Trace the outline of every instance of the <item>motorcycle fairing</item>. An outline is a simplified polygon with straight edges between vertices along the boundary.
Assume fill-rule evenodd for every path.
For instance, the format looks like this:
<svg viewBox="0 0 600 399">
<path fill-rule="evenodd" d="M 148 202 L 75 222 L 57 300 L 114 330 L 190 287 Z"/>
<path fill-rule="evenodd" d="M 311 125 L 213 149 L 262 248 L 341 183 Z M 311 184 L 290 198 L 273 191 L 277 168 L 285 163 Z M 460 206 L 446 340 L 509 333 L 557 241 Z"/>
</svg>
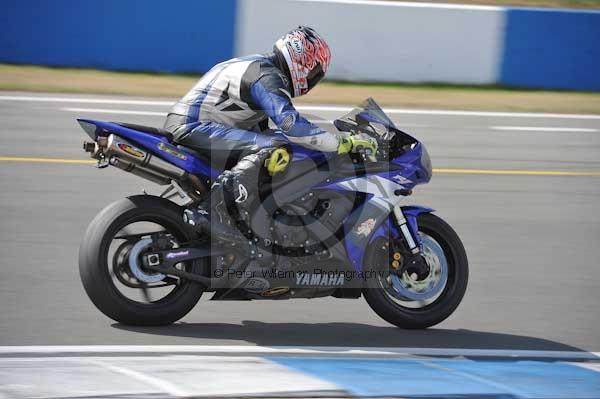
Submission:
<svg viewBox="0 0 600 399">
<path fill-rule="evenodd" d="M 363 258 L 373 232 L 377 231 L 382 223 L 387 220 L 394 204 L 389 201 L 400 200 L 393 192 L 404 187 L 394 181 L 378 175 L 367 175 L 360 177 L 353 177 L 329 184 L 322 188 L 337 190 L 344 190 L 367 193 L 368 197 L 364 204 L 356 208 L 345 221 L 343 226 L 345 235 L 344 243 L 351 263 L 356 271 L 364 271 Z"/>
<path fill-rule="evenodd" d="M 370 269 L 372 265 L 364 265 L 364 257 L 367 249 L 377 238 L 382 237 L 387 239 L 390 237 L 399 237 L 401 234 L 392 218 L 394 217 L 391 211 L 391 204 L 388 208 L 383 207 L 381 203 L 371 201 L 367 201 L 365 205 L 355 210 L 350 216 L 344 224 L 345 238 L 344 243 L 350 260 L 353 267 L 356 271 L 365 271 Z M 401 208 L 407 221 L 411 233 L 417 240 L 418 246 L 422 245 L 418 231 L 418 224 L 417 219 L 420 214 L 433 212 L 434 210 L 430 208 L 418 206 L 406 206 Z"/>
<path fill-rule="evenodd" d="M 403 177 L 404 169 L 400 175 L 397 171 L 389 171 L 378 174 L 350 178 L 329 184 L 323 188 L 328 189 L 353 191 L 366 193 L 368 198 L 363 205 L 356 208 L 344 222 L 345 239 L 344 243 L 350 260 L 355 270 L 360 271 L 368 270 L 369 265 L 363 265 L 364 257 L 367 247 L 378 237 L 391 235 L 396 237 L 400 235 L 395 223 L 389 220 L 394 217 L 392 211 L 394 206 L 398 206 L 402 198 L 395 193 L 397 190 L 410 189 L 419 183 L 420 177 L 411 175 L 415 181 L 409 180 Z M 411 234 L 416 240 L 418 245 L 421 245 L 417 220 L 419 214 L 433 211 L 433 209 L 419 206 L 405 206 L 401 208 L 406 219 Z M 403 184 L 398 184 L 398 176 L 404 178 Z M 413 167 L 412 172 L 418 169 Z"/>
<path fill-rule="evenodd" d="M 77 119 L 83 128 L 90 137 L 95 140 L 100 136 L 107 136 L 113 133 L 138 145 L 144 149 L 168 162 L 173 164 L 192 174 L 205 176 L 209 178 L 215 178 L 219 175 L 218 171 L 214 169 L 209 165 L 195 157 L 192 153 L 184 148 L 173 146 L 166 137 L 143 132 L 128 128 L 115 123 L 84 119 Z M 95 129 L 91 129 L 90 125 L 95 126 Z"/>
<path fill-rule="evenodd" d="M 354 269 L 358 272 L 362 272 L 366 270 L 368 265 L 364 265 L 363 261 L 366 250 L 373 234 L 380 229 L 380 225 L 388 219 L 391 209 L 389 205 L 369 200 L 364 205 L 357 208 L 353 211 L 344 223 L 344 244 L 350 261 Z"/>
<path fill-rule="evenodd" d="M 405 179 L 410 180 L 411 188 L 415 186 L 415 185 L 428 183 L 431 179 L 432 173 L 430 157 L 425 148 L 419 141 L 411 149 L 392 159 L 392 163 L 397 165 L 402 168 L 400 176 L 402 178 L 398 182 L 404 185 L 409 183 L 405 182 Z"/>
</svg>

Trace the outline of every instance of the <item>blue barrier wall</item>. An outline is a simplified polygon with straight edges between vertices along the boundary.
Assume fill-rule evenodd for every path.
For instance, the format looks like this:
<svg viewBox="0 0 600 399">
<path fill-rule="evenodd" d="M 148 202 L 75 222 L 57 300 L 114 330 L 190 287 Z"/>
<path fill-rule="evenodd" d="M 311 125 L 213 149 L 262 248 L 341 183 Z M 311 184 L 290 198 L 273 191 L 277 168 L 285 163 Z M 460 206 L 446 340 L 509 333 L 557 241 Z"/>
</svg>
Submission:
<svg viewBox="0 0 600 399">
<path fill-rule="evenodd" d="M 589 90 L 600 90 L 600 12 L 595 11 L 546 10 L 540 9 L 507 9 L 504 48 L 500 59 L 501 65 L 499 83 L 512 86 L 527 87 Z"/>
<path fill-rule="evenodd" d="M 329 76 L 336 79 L 355 80 L 422 82 L 444 82 L 470 84 L 497 84 L 528 88 L 600 90 L 600 11 L 532 9 L 446 4 L 434 4 L 349 0 L 313 0 L 309 2 L 294 0 L 1 0 L 0 23 L 0 62 L 163 72 L 204 72 L 217 63 L 238 54 L 269 50 L 276 37 L 299 23 L 309 24 L 321 29 L 333 46 L 334 59 Z M 365 15 L 381 24 L 364 31 L 354 29 Z M 363 58 L 373 62 L 360 63 L 351 62 L 357 49 Z M 342 23 L 331 24 L 332 14 Z M 396 23 L 381 23 L 385 18 L 393 19 Z"/>
<path fill-rule="evenodd" d="M 0 62 L 100 68 L 104 69 L 179 72 L 205 72 L 216 63 L 233 56 L 235 15 L 236 0 L 203 1 L 199 0 L 3 0 L 0 15 Z"/>
</svg>

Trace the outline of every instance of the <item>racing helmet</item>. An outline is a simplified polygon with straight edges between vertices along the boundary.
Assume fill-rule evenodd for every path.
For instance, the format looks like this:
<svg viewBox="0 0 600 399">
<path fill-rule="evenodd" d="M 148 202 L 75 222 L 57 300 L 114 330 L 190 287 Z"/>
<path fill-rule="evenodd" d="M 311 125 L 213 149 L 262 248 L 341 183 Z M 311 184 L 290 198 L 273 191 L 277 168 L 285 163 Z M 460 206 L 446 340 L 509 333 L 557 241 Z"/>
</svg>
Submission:
<svg viewBox="0 0 600 399">
<path fill-rule="evenodd" d="M 331 53 L 328 45 L 325 41 L 316 31 L 309 27 L 303 26 L 299 26 L 278 39 L 274 46 L 275 55 L 282 60 L 282 64 L 288 67 L 287 74 L 290 79 L 293 91 L 292 95 L 295 97 L 307 94 L 325 75 L 330 64 L 331 58 Z"/>
</svg>

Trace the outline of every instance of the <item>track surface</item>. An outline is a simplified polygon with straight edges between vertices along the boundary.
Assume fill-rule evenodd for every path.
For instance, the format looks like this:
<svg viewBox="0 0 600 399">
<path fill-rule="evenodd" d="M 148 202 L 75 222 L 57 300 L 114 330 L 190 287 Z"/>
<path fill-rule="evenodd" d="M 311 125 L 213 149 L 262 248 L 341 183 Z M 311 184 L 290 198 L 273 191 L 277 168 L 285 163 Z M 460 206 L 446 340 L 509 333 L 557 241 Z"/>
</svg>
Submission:
<svg viewBox="0 0 600 399">
<path fill-rule="evenodd" d="M 279 345 L 539 349 L 600 351 L 600 264 L 600 176 L 473 175 L 437 173 L 429 185 L 418 188 L 409 202 L 432 207 L 455 228 L 463 240 L 470 259 L 471 277 L 467 296 L 453 317 L 428 331 L 402 331 L 381 321 L 362 300 L 325 299 L 272 302 L 202 302 L 178 325 L 160 328 L 132 328 L 116 324 L 95 309 L 82 290 L 77 269 L 77 249 L 84 229 L 95 214 L 107 204 L 144 188 L 157 193 L 158 187 L 111 168 L 99 171 L 88 165 L 0 161 L 0 345 L 101 344 L 238 344 Z M 393 114 L 393 120 L 426 143 L 436 168 L 590 171 L 600 172 L 600 119 Z M 30 157 L 86 159 L 80 148 L 84 135 L 75 120 L 76 116 L 161 126 L 163 118 L 157 115 L 114 114 L 88 111 L 68 112 L 64 108 L 107 109 L 161 113 L 169 108 L 165 105 L 86 104 L 45 101 L 9 101 L 0 99 L 0 157 Z M 342 112 L 310 112 L 330 121 Z M 497 126 L 528 127 L 520 130 L 492 130 Z M 532 131 L 532 127 L 568 129 L 556 131 Z M 12 93 L 17 96 L 33 96 L 25 93 Z"/>
</svg>

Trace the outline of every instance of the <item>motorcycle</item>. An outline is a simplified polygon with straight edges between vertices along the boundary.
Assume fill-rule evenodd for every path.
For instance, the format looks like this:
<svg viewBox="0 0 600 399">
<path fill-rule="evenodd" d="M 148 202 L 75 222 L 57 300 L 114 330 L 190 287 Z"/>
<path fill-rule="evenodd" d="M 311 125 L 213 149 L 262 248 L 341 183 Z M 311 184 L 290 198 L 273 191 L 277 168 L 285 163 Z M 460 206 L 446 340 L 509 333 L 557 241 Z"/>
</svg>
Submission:
<svg viewBox="0 0 600 399">
<path fill-rule="evenodd" d="M 335 128 L 347 134 L 367 134 L 379 142 L 376 154 L 364 150 L 342 155 L 324 153 L 287 143 L 286 147 L 291 158 L 290 168 L 257 182 L 260 198 L 252 215 L 246 215 L 239 227 L 248 240 L 250 256 L 240 256 L 233 244 L 219 241 L 198 233 L 183 221 L 183 212 L 187 206 L 204 198 L 231 155 L 217 156 L 208 149 L 188 148 L 178 144 L 171 133 L 163 129 L 131 124 L 78 119 L 80 125 L 93 141 L 84 143 L 84 150 L 97 160 L 99 168 L 115 167 L 166 187 L 161 195 L 133 195 L 109 205 L 93 219 L 82 239 L 79 255 L 80 276 L 86 292 L 97 308 L 107 316 L 123 324 L 149 326 L 170 324 L 185 316 L 198 302 L 203 293 L 213 292 L 212 300 L 275 300 L 332 296 L 336 298 L 364 298 L 380 317 L 401 328 L 420 329 L 438 324 L 452 314 L 462 300 L 468 282 L 468 262 L 464 247 L 455 231 L 428 207 L 401 205 L 417 185 L 429 183 L 432 173 L 431 161 L 425 146 L 415 138 L 397 128 L 373 99 L 367 99 L 362 104 L 334 122 Z"/>
</svg>

